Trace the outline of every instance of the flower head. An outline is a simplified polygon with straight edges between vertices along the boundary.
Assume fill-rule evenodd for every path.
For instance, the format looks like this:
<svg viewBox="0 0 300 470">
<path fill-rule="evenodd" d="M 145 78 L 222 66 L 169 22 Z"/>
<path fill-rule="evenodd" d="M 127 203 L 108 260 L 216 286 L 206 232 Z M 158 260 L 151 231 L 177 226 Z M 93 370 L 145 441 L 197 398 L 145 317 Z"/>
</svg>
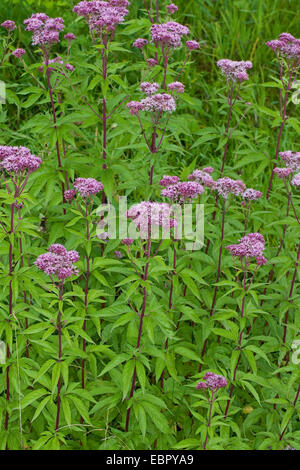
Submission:
<svg viewBox="0 0 300 470">
<path fill-rule="evenodd" d="M 81 197 L 85 199 L 92 195 L 96 195 L 98 193 L 103 190 L 103 184 L 95 179 L 93 178 L 76 178 L 74 183 L 74 187 Z"/>
<path fill-rule="evenodd" d="M 76 37 L 73 33 L 69 32 L 71 33 L 68 33 L 64 35 L 64 39 L 69 40 L 67 41 L 72 41 L 76 39 Z"/>
<path fill-rule="evenodd" d="M 151 95 L 155 94 L 158 90 L 159 88 L 159 84 L 155 82 L 154 83 L 146 82 L 142 82 L 140 86 L 142 92 L 143 92 L 147 95 Z"/>
<path fill-rule="evenodd" d="M 93 0 L 91 1 L 81 1 L 73 8 L 73 12 L 77 13 L 79 16 L 83 16 L 86 20 L 89 26 L 91 32 L 98 34 L 101 38 L 101 34 L 106 34 L 115 30 L 117 25 L 123 22 L 128 13 L 127 7 L 130 3 L 126 0 L 115 0 L 103 1 Z"/>
<path fill-rule="evenodd" d="M 233 61 L 229 59 L 222 59 L 217 62 L 217 66 L 221 69 L 222 73 L 226 76 L 227 80 L 232 80 L 233 82 L 238 81 L 242 82 L 249 79 L 248 75 L 246 71 L 247 70 L 252 68 L 252 62 L 248 61 Z"/>
<path fill-rule="evenodd" d="M 200 182 L 200 183 L 209 188 L 214 188 L 215 182 L 211 176 L 210 173 L 211 172 L 206 170 L 208 169 L 202 169 L 204 170 L 197 169 L 190 175 L 188 177 L 189 180 L 196 181 Z"/>
<path fill-rule="evenodd" d="M 6 31 L 12 31 L 16 29 L 16 25 L 14 21 L 10 20 L 7 20 L 2 23 L 1 24 L 2 27 L 6 29 L 8 30 Z"/>
<path fill-rule="evenodd" d="M 177 183 L 179 182 L 179 178 L 178 176 L 174 176 L 164 175 L 162 179 L 159 181 L 159 185 L 166 187 Z"/>
<path fill-rule="evenodd" d="M 190 51 L 199 49 L 200 48 L 200 44 L 197 41 L 193 40 L 188 40 L 190 41 L 186 41 L 186 45 Z"/>
<path fill-rule="evenodd" d="M 149 233 L 151 236 L 151 231 L 156 227 L 162 227 L 165 229 L 169 229 L 175 226 L 176 224 L 175 220 L 172 217 L 172 212 L 170 207 L 168 203 L 147 202 L 143 201 L 143 202 L 133 205 L 126 213 L 127 218 L 132 219 L 134 223 L 140 232 L 142 238 L 149 238 Z"/>
<path fill-rule="evenodd" d="M 55 275 L 61 281 L 71 277 L 74 275 L 78 275 L 79 271 L 73 264 L 79 260 L 79 256 L 78 252 L 73 250 L 67 251 L 63 245 L 59 244 L 54 244 L 49 247 L 48 252 L 41 255 L 37 258 L 34 264 L 41 270 L 43 271 L 53 279 Z"/>
<path fill-rule="evenodd" d="M 225 199 L 227 199 L 229 194 L 239 195 L 243 193 L 245 191 L 246 187 L 244 183 L 240 180 L 234 180 L 228 177 L 218 179 L 214 184 L 213 187 L 218 193 L 221 196 Z"/>
<path fill-rule="evenodd" d="M 133 44 L 133 46 L 139 49 L 141 49 L 147 45 L 148 44 L 148 40 L 142 38 L 138 38 L 138 40 L 137 38 Z"/>
<path fill-rule="evenodd" d="M 298 187 L 299 189 L 300 185 L 300 173 L 297 173 L 293 178 L 291 182 L 292 185 Z"/>
<path fill-rule="evenodd" d="M 266 45 L 275 52 L 279 54 L 285 58 L 300 61 L 300 40 L 296 38 L 289 33 L 281 33 L 278 39 L 273 40 L 266 42 Z"/>
<path fill-rule="evenodd" d="M 12 55 L 18 58 L 20 58 L 27 53 L 26 52 L 25 50 L 21 48 L 19 48 L 15 49 L 12 53 Z"/>
<path fill-rule="evenodd" d="M 171 185 L 167 187 L 161 191 L 161 195 L 167 197 L 172 201 L 179 203 L 184 203 L 190 200 L 194 199 L 203 193 L 204 189 L 202 185 L 197 182 L 193 181 L 187 182 L 181 182 Z"/>
<path fill-rule="evenodd" d="M 173 3 L 172 3 L 168 5 L 167 4 L 166 8 L 171 15 L 178 11 L 178 6 Z"/>
<path fill-rule="evenodd" d="M 31 173 L 37 170 L 41 166 L 42 161 L 38 156 L 32 155 L 29 149 L 23 146 L 17 147 L 4 146 L 0 146 L 0 167 L 7 171 L 9 173 L 13 173 L 21 175 L 27 172 Z"/>
<path fill-rule="evenodd" d="M 42 13 L 33 14 L 33 15 L 24 21 L 26 31 L 30 31 L 33 33 L 32 42 L 33 45 L 39 45 L 43 46 L 47 45 L 51 45 L 59 42 L 59 34 L 64 28 L 64 21 L 61 17 L 53 18 L 49 18 L 46 14 Z"/>
<path fill-rule="evenodd" d="M 255 258 L 258 265 L 266 264 L 267 260 L 262 256 L 263 251 L 265 247 L 265 241 L 263 236 L 259 233 L 250 233 L 240 239 L 238 244 L 228 245 L 225 249 L 229 250 L 232 256 L 241 258 L 245 257 L 246 258 Z"/>
<path fill-rule="evenodd" d="M 247 188 L 243 193 L 242 195 L 243 199 L 249 200 L 256 200 L 262 197 L 262 193 L 259 191 L 251 188 Z"/>
<path fill-rule="evenodd" d="M 212 391 L 216 391 L 227 386 L 227 380 L 221 375 L 215 374 L 211 372 L 207 372 L 204 376 L 203 378 L 203 382 L 200 382 L 196 385 L 196 389 L 204 389 L 208 388 Z"/>
<path fill-rule="evenodd" d="M 152 24 L 151 31 L 152 39 L 154 43 L 159 43 L 164 46 L 166 46 L 173 49 L 179 47 L 181 44 L 181 40 L 182 36 L 189 34 L 189 29 L 186 27 L 176 22 L 171 21 L 166 23 L 160 24 Z"/>
<path fill-rule="evenodd" d="M 181 82 L 177 81 L 173 82 L 168 85 L 168 90 L 179 93 L 184 93 L 185 88 L 183 84 Z"/>
</svg>

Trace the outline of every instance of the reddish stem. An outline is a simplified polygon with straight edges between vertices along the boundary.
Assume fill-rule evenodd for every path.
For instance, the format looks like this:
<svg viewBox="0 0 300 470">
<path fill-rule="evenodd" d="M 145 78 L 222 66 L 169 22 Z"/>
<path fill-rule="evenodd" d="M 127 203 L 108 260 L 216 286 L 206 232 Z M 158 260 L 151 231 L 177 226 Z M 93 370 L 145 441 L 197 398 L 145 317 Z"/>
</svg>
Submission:
<svg viewBox="0 0 300 470">
<path fill-rule="evenodd" d="M 59 426 L 60 415 L 61 401 L 61 374 L 60 374 L 57 386 L 57 407 L 56 424 L 56 428 L 55 426 L 56 431 L 58 430 Z M 62 341 L 61 320 L 61 310 L 59 307 L 58 318 L 58 337 L 59 343 L 58 360 L 59 364 L 61 362 L 62 354 Z M 59 285 L 59 301 L 62 301 L 63 295 L 63 285 L 61 282 Z"/>
</svg>

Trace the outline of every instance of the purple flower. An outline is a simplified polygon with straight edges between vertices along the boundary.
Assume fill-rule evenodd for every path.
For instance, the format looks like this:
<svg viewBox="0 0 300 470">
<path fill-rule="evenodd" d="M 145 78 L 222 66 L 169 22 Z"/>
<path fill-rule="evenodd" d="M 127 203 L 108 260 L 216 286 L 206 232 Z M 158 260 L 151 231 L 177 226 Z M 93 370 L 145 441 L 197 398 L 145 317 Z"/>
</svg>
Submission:
<svg viewBox="0 0 300 470">
<path fill-rule="evenodd" d="M 121 259 L 123 256 L 121 252 L 119 251 L 115 251 L 114 253 L 117 259 Z"/>
<path fill-rule="evenodd" d="M 15 49 L 12 53 L 12 55 L 18 58 L 20 58 L 27 53 L 26 52 L 24 49 L 20 48 L 17 49 Z"/>
<path fill-rule="evenodd" d="M 132 219 L 134 223 L 140 232 L 142 238 L 148 238 L 149 231 L 151 234 L 151 229 L 155 227 L 162 227 L 165 229 L 173 228 L 176 224 L 175 220 L 172 217 L 173 214 L 170 207 L 168 203 L 147 202 L 143 201 L 143 202 L 133 205 L 126 213 L 127 218 Z"/>
<path fill-rule="evenodd" d="M 266 263 L 267 261 L 262 255 L 265 245 L 265 241 L 263 236 L 259 233 L 251 233 L 239 239 L 239 244 L 228 245 L 225 249 L 229 250 L 232 256 L 241 258 L 245 257 L 246 258 L 256 258 L 257 264 L 261 265 Z"/>
<path fill-rule="evenodd" d="M 171 113 L 175 111 L 176 110 L 176 106 L 174 98 L 170 95 L 166 93 L 160 93 L 153 95 L 149 96 L 141 101 L 141 102 L 143 106 L 143 110 L 153 112 L 167 112 Z"/>
<path fill-rule="evenodd" d="M 207 171 L 207 169 L 202 169 L 204 170 L 197 169 L 190 175 L 188 177 L 189 180 L 193 181 L 197 181 L 201 183 L 209 188 L 214 188 L 215 182 L 211 176 L 210 177 L 210 172 Z"/>
<path fill-rule="evenodd" d="M 204 382 L 200 382 L 196 385 L 196 389 L 204 389 L 209 388 L 210 390 L 215 392 L 221 388 L 225 388 L 227 385 L 227 380 L 221 375 L 215 374 L 211 372 L 207 372 L 204 376 L 203 378 Z"/>
<path fill-rule="evenodd" d="M 247 70 L 252 68 L 252 62 L 248 61 L 233 61 L 229 59 L 222 59 L 217 62 L 217 66 L 221 69 L 222 73 L 226 76 L 227 80 L 237 81 L 237 80 L 241 82 L 249 79 L 248 75 L 246 71 Z"/>
<path fill-rule="evenodd" d="M 179 178 L 178 176 L 174 176 L 164 175 L 162 179 L 159 181 L 159 185 L 166 187 L 177 183 L 179 182 Z"/>
<path fill-rule="evenodd" d="M 213 187 L 218 193 L 220 195 L 225 199 L 227 199 L 229 194 L 239 195 L 243 193 L 245 191 L 246 187 L 244 183 L 240 180 L 234 180 L 228 177 L 218 179 L 214 184 Z"/>
<path fill-rule="evenodd" d="M 72 189 L 71 190 L 67 190 L 64 192 L 64 196 L 65 200 L 69 201 L 73 199 L 74 198 L 76 194 L 76 190 Z"/>
<path fill-rule="evenodd" d="M 189 34 L 189 29 L 186 27 L 176 22 L 170 22 L 159 24 L 153 24 L 151 27 L 151 31 L 152 39 L 154 43 L 159 43 L 163 46 L 166 46 L 170 48 L 178 48 L 181 44 L 181 40 L 182 36 Z"/>
<path fill-rule="evenodd" d="M 300 187 L 300 173 L 297 173 L 293 178 L 291 182 L 292 185 L 298 187 Z"/>
<path fill-rule="evenodd" d="M 294 60 L 295 59 L 300 60 L 300 40 L 295 38 L 289 33 L 281 33 L 278 40 L 272 40 L 265 43 L 270 48 L 275 52 L 280 54 L 285 58 Z"/>
<path fill-rule="evenodd" d="M 117 25 L 123 22 L 128 13 L 127 7 L 130 3 L 126 0 L 109 0 L 108 2 L 104 1 L 92 0 L 94 1 L 81 1 L 73 8 L 73 12 L 77 13 L 79 16 L 83 16 L 86 20 L 89 26 L 91 32 L 98 34 L 101 38 L 101 35 L 114 31 Z"/>
<path fill-rule="evenodd" d="M 134 240 L 130 238 L 126 238 L 122 240 L 122 244 L 126 246 L 130 246 L 134 241 Z"/>
<path fill-rule="evenodd" d="M 202 194 L 204 190 L 203 186 L 197 182 L 190 181 L 188 182 L 180 182 L 169 186 L 161 191 L 161 195 L 167 197 L 171 200 L 178 203 L 185 203 L 185 202 L 195 198 Z"/>
<path fill-rule="evenodd" d="M 0 25 L 4 28 L 8 30 L 6 31 L 12 31 L 16 29 L 16 25 L 14 21 L 10 20 L 7 20 L 5 21 Z"/>
<path fill-rule="evenodd" d="M 14 173 L 22 176 L 26 172 L 31 173 L 37 170 L 41 166 L 42 161 L 38 156 L 32 155 L 29 149 L 23 146 L 17 147 L 4 146 L 0 146 L 0 167 L 7 171 L 9 173 Z"/>
<path fill-rule="evenodd" d="M 139 49 L 141 49 L 147 45 L 148 44 L 148 40 L 142 38 L 138 38 L 133 44 L 133 46 Z"/>
<path fill-rule="evenodd" d="M 293 174 L 293 169 L 291 168 L 282 168 L 276 167 L 275 169 L 274 167 L 274 172 L 279 178 L 284 179 L 288 177 L 292 172 Z"/>
<path fill-rule="evenodd" d="M 173 3 L 172 3 L 168 5 L 167 4 L 166 8 L 171 15 L 178 11 L 178 6 Z"/>
<path fill-rule="evenodd" d="M 60 281 L 64 281 L 64 280 L 73 276 L 74 275 L 78 275 L 79 271 L 73 264 L 79 260 L 79 256 L 78 252 L 73 250 L 67 251 L 63 245 L 59 244 L 54 244 L 49 247 L 48 252 L 43 254 L 38 257 L 34 264 L 41 270 L 51 277 L 57 276 Z"/>
<path fill-rule="evenodd" d="M 144 107 L 142 103 L 137 101 L 132 101 L 126 104 L 128 105 L 125 105 L 129 108 L 130 114 L 134 115 L 138 114 L 138 112 L 144 109 Z"/>
<path fill-rule="evenodd" d="M 172 92 L 173 91 L 179 93 L 184 93 L 185 88 L 183 84 L 181 82 L 177 81 L 173 82 L 168 85 L 168 89 Z"/>
<path fill-rule="evenodd" d="M 242 195 L 244 199 L 251 200 L 256 200 L 262 197 L 262 193 L 259 191 L 251 188 L 247 188 Z"/>
<path fill-rule="evenodd" d="M 142 82 L 140 86 L 142 92 L 143 92 L 147 95 L 152 95 L 156 93 L 159 88 L 159 84 L 155 82 L 154 83 L 146 82 Z"/>
<path fill-rule="evenodd" d="M 153 58 L 149 58 L 148 60 L 147 58 L 147 65 L 148 63 L 149 67 L 153 67 L 156 66 L 158 62 L 157 61 L 157 60 Z"/>
<path fill-rule="evenodd" d="M 64 29 L 64 21 L 61 17 L 53 18 L 49 18 L 46 14 L 42 13 L 38 13 L 23 21 L 26 27 L 25 30 L 33 32 L 32 43 L 34 45 L 50 45 L 59 42 L 59 32 Z"/>
<path fill-rule="evenodd" d="M 69 40 L 67 41 L 72 41 L 76 39 L 76 36 L 72 33 L 68 33 L 64 35 L 64 39 Z"/>
<path fill-rule="evenodd" d="M 191 50 L 196 50 L 200 48 L 200 44 L 197 41 L 193 40 L 188 40 L 190 41 L 186 41 L 186 44 L 188 48 L 191 52 Z"/>
<path fill-rule="evenodd" d="M 76 178 L 74 183 L 74 187 L 76 191 L 77 191 L 82 198 L 87 198 L 92 195 L 96 195 L 98 193 L 103 190 L 103 184 L 100 182 L 92 178 Z"/>
</svg>

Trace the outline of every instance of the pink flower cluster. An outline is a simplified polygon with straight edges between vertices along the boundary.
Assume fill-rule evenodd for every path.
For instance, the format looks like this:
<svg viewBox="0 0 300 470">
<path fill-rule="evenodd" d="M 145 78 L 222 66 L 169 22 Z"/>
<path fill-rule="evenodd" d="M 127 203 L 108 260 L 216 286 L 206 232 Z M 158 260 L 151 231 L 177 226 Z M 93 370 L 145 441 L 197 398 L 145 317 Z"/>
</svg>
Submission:
<svg viewBox="0 0 300 470">
<path fill-rule="evenodd" d="M 92 1 L 81 1 L 73 8 L 73 12 L 77 13 L 79 16 L 83 16 L 89 24 L 90 31 L 94 32 L 100 36 L 107 33 L 114 31 L 117 25 L 123 22 L 128 13 L 129 0 L 116 0 L 102 1 L 94 0 Z"/>
<path fill-rule="evenodd" d="M 42 13 L 36 13 L 29 18 L 24 21 L 26 31 L 31 31 L 33 34 L 32 45 L 50 45 L 59 42 L 59 32 L 64 29 L 64 21 L 61 17 L 53 18 L 49 18 L 46 14 Z"/>
<path fill-rule="evenodd" d="M 227 385 L 227 380 L 221 375 L 215 374 L 211 372 L 207 372 L 204 376 L 203 378 L 204 382 L 200 382 L 196 385 L 196 389 L 205 389 L 209 388 L 210 390 L 214 392 L 220 389 L 221 388 L 225 388 Z"/>
<path fill-rule="evenodd" d="M 173 82 L 168 85 L 168 90 L 172 92 L 181 93 L 179 94 L 184 93 L 185 87 L 181 82 L 177 81 Z"/>
<path fill-rule="evenodd" d="M 69 40 L 67 41 L 72 41 L 76 39 L 76 36 L 72 33 L 68 33 L 64 35 L 64 39 Z"/>
<path fill-rule="evenodd" d="M 243 199 L 249 200 L 249 201 L 253 200 L 257 200 L 262 197 L 262 193 L 259 191 L 252 188 L 247 188 L 243 193 L 242 195 Z"/>
<path fill-rule="evenodd" d="M 172 217 L 172 212 L 169 204 L 165 203 L 160 203 L 148 201 L 148 202 L 143 201 L 143 202 L 133 205 L 126 213 L 127 218 L 132 219 L 134 223 L 140 232 L 143 238 L 148 238 L 149 231 L 151 234 L 151 229 L 155 227 L 162 227 L 167 230 L 175 226 L 176 224 L 175 220 Z"/>
<path fill-rule="evenodd" d="M 278 53 L 287 58 L 294 59 L 298 62 L 300 59 L 300 39 L 297 39 L 289 33 L 281 33 L 278 40 L 272 40 L 265 43 L 270 48 L 276 53 Z"/>
<path fill-rule="evenodd" d="M 300 152 L 293 153 L 292 151 L 288 150 L 289 151 L 280 152 L 279 154 L 281 158 L 284 161 L 286 168 L 275 167 L 274 172 L 279 178 L 283 179 L 288 178 L 290 174 L 294 173 L 300 169 Z"/>
<path fill-rule="evenodd" d="M 74 66 L 68 63 L 65 64 L 60 56 L 58 56 L 54 58 L 49 60 L 48 61 L 48 70 L 55 70 L 55 67 L 49 67 L 49 65 L 54 64 L 55 66 L 55 64 L 63 66 L 64 68 L 72 72 L 74 70 Z M 46 67 L 46 63 L 44 60 L 44 65 L 39 68 L 39 72 L 43 72 L 45 65 Z"/>
<path fill-rule="evenodd" d="M 140 86 L 141 91 L 145 93 L 147 95 L 151 95 L 155 94 L 158 90 L 159 88 L 159 84 L 155 82 L 154 83 L 146 82 L 142 82 Z"/>
<path fill-rule="evenodd" d="M 16 25 L 14 21 L 10 20 L 7 20 L 2 23 L 1 22 L 1 26 L 7 30 L 8 31 L 12 31 L 16 29 Z"/>
<path fill-rule="evenodd" d="M 134 240 L 130 238 L 127 238 L 122 240 L 122 244 L 126 246 L 130 246 L 134 241 Z"/>
<path fill-rule="evenodd" d="M 171 48 L 178 48 L 181 44 L 181 40 L 182 36 L 189 34 L 189 29 L 186 27 L 176 22 L 171 21 L 166 23 L 160 24 L 152 24 L 151 31 L 152 39 L 154 43 L 159 43 L 164 46 Z"/>
<path fill-rule="evenodd" d="M 265 241 L 263 236 L 259 233 L 251 233 L 239 239 L 239 244 L 228 245 L 225 249 L 229 250 L 232 256 L 239 257 L 240 259 L 244 257 L 247 258 L 256 258 L 257 265 L 263 265 L 267 263 L 267 261 L 262 254 L 265 247 Z"/>
<path fill-rule="evenodd" d="M 71 200 L 75 197 L 76 193 L 77 191 L 81 197 L 85 199 L 89 197 L 90 196 L 95 195 L 101 191 L 103 190 L 103 184 L 95 179 L 93 178 L 76 178 L 74 182 L 74 188 L 76 189 L 72 189 L 65 191 L 64 196 L 67 201 Z"/>
<path fill-rule="evenodd" d="M 293 178 L 291 182 L 292 185 L 298 187 L 300 187 L 300 173 L 297 173 Z"/>
<path fill-rule="evenodd" d="M 166 93 L 160 93 L 158 94 L 150 95 L 145 98 L 139 102 L 137 101 L 131 101 L 126 105 L 129 109 L 131 114 L 136 115 L 139 111 L 160 112 L 168 112 L 173 113 L 176 109 L 176 104 L 174 98 L 170 95 Z"/>
<path fill-rule="evenodd" d="M 245 191 L 246 187 L 244 183 L 240 180 L 234 180 L 228 177 L 224 177 L 219 179 L 214 182 L 213 189 L 217 191 L 219 195 L 223 197 L 225 199 L 227 199 L 229 194 L 239 195 L 243 193 Z"/>
<path fill-rule="evenodd" d="M 63 245 L 59 244 L 54 244 L 49 247 L 48 252 L 41 255 L 37 258 L 34 264 L 41 270 L 43 271 L 52 278 L 56 275 L 60 281 L 64 281 L 66 279 L 79 274 L 78 269 L 72 264 L 79 260 L 79 256 L 78 252 L 73 250 L 67 251 Z"/>
<path fill-rule="evenodd" d="M 191 175 L 188 176 L 188 179 L 192 181 L 197 181 L 201 183 L 205 186 L 209 188 L 213 188 L 215 183 L 214 179 L 209 175 L 215 170 L 211 167 L 207 167 L 202 170 L 198 169 L 194 171 Z"/>
<path fill-rule="evenodd" d="M 141 49 L 147 45 L 148 44 L 148 40 L 142 38 L 138 38 L 133 44 L 133 46 L 139 49 Z"/>
<path fill-rule="evenodd" d="M 15 49 L 12 53 L 12 55 L 18 58 L 20 58 L 27 53 L 26 52 L 25 50 L 21 48 L 19 48 Z"/>
<path fill-rule="evenodd" d="M 246 71 L 247 70 L 252 68 L 252 61 L 233 61 L 229 59 L 222 59 L 217 62 L 217 66 L 221 69 L 222 73 L 226 76 L 227 80 L 237 81 L 237 80 L 241 82 L 245 81 L 249 79 L 249 77 Z"/>
<path fill-rule="evenodd" d="M 179 182 L 179 178 L 178 176 L 174 176 L 164 175 L 162 179 L 159 181 L 159 185 L 166 187 L 170 185 L 173 185 Z"/>
<path fill-rule="evenodd" d="M 0 146 L 0 169 L 2 168 L 9 173 L 14 173 L 20 175 L 26 172 L 31 173 L 37 170 L 41 166 L 42 161 L 38 156 L 32 155 L 29 149 L 23 146 L 17 147 L 4 146 Z"/>
<path fill-rule="evenodd" d="M 190 51 L 199 49 L 200 48 L 200 44 L 197 41 L 193 40 L 188 40 L 190 41 L 186 41 L 186 45 Z"/>
<path fill-rule="evenodd" d="M 204 191 L 203 186 L 197 182 L 191 181 L 187 182 L 179 182 L 175 184 L 172 184 L 161 191 L 161 195 L 168 198 L 173 201 L 177 203 L 182 204 L 201 195 Z"/>
<path fill-rule="evenodd" d="M 178 11 L 178 6 L 173 3 L 172 3 L 168 5 L 167 4 L 166 8 L 171 15 Z"/>
</svg>

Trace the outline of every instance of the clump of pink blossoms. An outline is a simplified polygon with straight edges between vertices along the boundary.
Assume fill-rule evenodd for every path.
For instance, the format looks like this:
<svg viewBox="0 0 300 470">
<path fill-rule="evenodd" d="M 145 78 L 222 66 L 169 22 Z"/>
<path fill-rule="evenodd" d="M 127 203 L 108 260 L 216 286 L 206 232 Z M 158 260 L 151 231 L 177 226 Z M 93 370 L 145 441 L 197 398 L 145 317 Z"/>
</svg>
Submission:
<svg viewBox="0 0 300 470">
<path fill-rule="evenodd" d="M 179 94 L 184 93 L 185 89 L 185 87 L 181 82 L 177 81 L 173 82 L 168 85 L 168 90 L 172 92 L 181 93 Z"/>
<path fill-rule="evenodd" d="M 193 40 L 188 40 L 190 41 L 186 41 L 186 45 L 190 51 L 200 49 L 200 45 L 197 41 Z"/>
<path fill-rule="evenodd" d="M 7 20 L 2 23 L 1 24 L 2 27 L 6 29 L 6 30 L 10 32 L 11 31 L 15 30 L 16 29 L 16 25 L 14 21 L 10 20 Z"/>
<path fill-rule="evenodd" d="M 242 196 L 244 200 L 245 199 L 249 201 L 253 200 L 257 200 L 261 198 L 262 197 L 262 193 L 259 191 L 252 188 L 248 188 L 243 192 Z"/>
<path fill-rule="evenodd" d="M 137 38 L 133 44 L 133 46 L 139 49 L 141 49 L 147 45 L 148 44 L 148 40 L 142 38 L 138 38 L 138 40 Z"/>
<path fill-rule="evenodd" d="M 142 82 L 140 86 L 141 91 L 145 93 L 147 95 L 151 95 L 155 94 L 158 90 L 159 88 L 159 84 L 155 82 L 154 83 L 146 82 Z"/>
<path fill-rule="evenodd" d="M 49 18 L 46 14 L 42 13 L 36 13 L 29 18 L 23 21 L 26 27 L 24 30 L 33 32 L 32 43 L 34 45 L 41 45 L 41 46 L 54 44 L 60 42 L 59 35 L 60 31 L 64 30 L 64 21 L 61 17 L 53 18 Z"/>
<path fill-rule="evenodd" d="M 192 174 L 188 176 L 188 179 L 192 181 L 197 181 L 209 188 L 213 188 L 215 183 L 213 179 L 210 174 L 215 170 L 211 167 L 207 167 L 202 170 L 198 169 L 194 170 Z"/>
<path fill-rule="evenodd" d="M 233 61 L 229 59 L 222 59 L 217 62 L 217 66 L 221 69 L 222 73 L 226 76 L 227 80 L 238 81 L 242 82 L 248 80 L 249 77 L 246 71 L 247 70 L 252 68 L 252 61 Z"/>
<path fill-rule="evenodd" d="M 37 258 L 34 264 L 41 270 L 51 277 L 52 281 L 56 275 L 60 282 L 66 279 L 79 274 L 78 270 L 73 263 L 79 261 L 79 256 L 78 252 L 73 250 L 67 251 L 63 245 L 59 244 L 54 244 L 49 247 L 48 252 L 41 255 Z"/>
<path fill-rule="evenodd" d="M 229 194 L 239 195 L 243 193 L 245 191 L 246 187 L 244 183 L 240 180 L 234 180 L 228 177 L 217 179 L 212 187 L 217 191 L 219 195 L 226 199 L 228 198 Z"/>
<path fill-rule="evenodd" d="M 196 198 L 201 195 L 204 191 L 203 186 L 197 182 L 191 181 L 187 182 L 179 182 L 175 184 L 172 184 L 161 191 L 161 195 L 167 197 L 173 201 L 181 204 Z"/>
<path fill-rule="evenodd" d="M 150 95 L 145 98 L 139 102 L 137 101 L 131 101 L 126 105 L 129 109 L 131 114 L 136 115 L 139 111 L 160 112 L 166 112 L 173 113 L 176 109 L 176 103 L 173 97 L 166 93 L 157 93 L 159 94 Z"/>
<path fill-rule="evenodd" d="M 86 20 L 89 26 L 91 33 L 95 33 L 100 36 L 114 31 L 117 25 L 123 22 L 128 13 L 129 0 L 110 0 L 108 1 L 81 1 L 73 8 L 73 12 L 78 14 L 78 16 L 83 16 Z"/>
<path fill-rule="evenodd" d="M 215 374 L 211 372 L 207 372 L 204 376 L 203 378 L 203 382 L 199 382 L 196 386 L 196 389 L 205 389 L 209 388 L 212 392 L 214 392 L 218 390 L 227 386 L 227 380 L 221 375 Z"/>
<path fill-rule="evenodd" d="M 76 193 L 76 192 L 84 199 L 86 199 L 98 193 L 103 190 L 103 184 L 95 179 L 93 178 L 76 178 L 74 182 L 74 188 L 76 189 L 72 189 L 65 191 L 64 196 L 66 200 L 71 200 L 75 197 Z"/>
<path fill-rule="evenodd" d="M 182 36 L 188 35 L 190 31 L 188 28 L 176 22 L 171 21 L 166 23 L 160 24 L 153 24 L 151 28 L 151 33 L 153 42 L 161 44 L 161 46 L 173 49 L 179 47 L 181 44 L 181 40 Z"/>
<path fill-rule="evenodd" d="M 20 48 L 17 49 L 15 49 L 12 53 L 12 55 L 18 58 L 20 58 L 27 53 L 26 52 L 24 49 Z"/>
<path fill-rule="evenodd" d="M 293 153 L 292 151 L 288 150 L 289 151 L 280 152 L 279 154 L 281 158 L 284 162 L 286 166 L 287 167 L 283 168 L 278 167 L 274 168 L 274 172 L 279 178 L 284 179 L 288 178 L 290 174 L 294 173 L 300 169 L 300 152 Z"/>
<path fill-rule="evenodd" d="M 259 233 L 250 233 L 240 239 L 238 244 L 228 245 L 225 249 L 229 250 L 232 256 L 240 258 L 240 259 L 244 257 L 247 259 L 252 258 L 256 258 L 256 263 L 259 265 L 263 265 L 267 263 L 266 258 L 262 254 L 264 250 L 265 246 L 265 241 L 263 236 Z"/>
<path fill-rule="evenodd" d="M 177 176 L 164 175 L 162 179 L 159 181 L 159 185 L 166 187 L 172 185 L 173 185 L 179 182 L 179 177 Z"/>
<path fill-rule="evenodd" d="M 16 146 L 12 147 L 8 146 L 0 146 L 0 168 L 5 170 L 9 173 L 14 173 L 20 176 L 26 173 L 31 173 L 37 170 L 41 166 L 42 161 L 38 156 L 32 155 L 29 149 L 22 146 L 18 147 Z"/>
<path fill-rule="evenodd" d="M 168 5 L 167 4 L 166 8 L 171 15 L 178 11 L 178 6 L 176 4 L 172 3 Z"/>
<path fill-rule="evenodd" d="M 300 64 L 300 39 L 296 38 L 289 33 L 283 33 L 279 35 L 279 39 L 273 40 L 266 42 L 266 45 L 270 48 L 277 54 L 279 54 L 286 58 L 290 59 L 295 60 Z"/>
<path fill-rule="evenodd" d="M 300 173 L 297 173 L 293 178 L 291 182 L 291 185 L 298 187 L 300 187 Z"/>
<path fill-rule="evenodd" d="M 158 227 L 162 227 L 165 229 L 169 229 L 176 226 L 176 221 L 172 218 L 173 214 L 170 205 L 166 203 L 160 203 L 148 201 L 148 202 L 143 201 L 143 202 L 133 205 L 126 213 L 127 218 L 132 219 L 134 223 L 140 232 L 142 238 L 149 238 L 149 231 L 151 234 L 151 228 Z"/>
</svg>

